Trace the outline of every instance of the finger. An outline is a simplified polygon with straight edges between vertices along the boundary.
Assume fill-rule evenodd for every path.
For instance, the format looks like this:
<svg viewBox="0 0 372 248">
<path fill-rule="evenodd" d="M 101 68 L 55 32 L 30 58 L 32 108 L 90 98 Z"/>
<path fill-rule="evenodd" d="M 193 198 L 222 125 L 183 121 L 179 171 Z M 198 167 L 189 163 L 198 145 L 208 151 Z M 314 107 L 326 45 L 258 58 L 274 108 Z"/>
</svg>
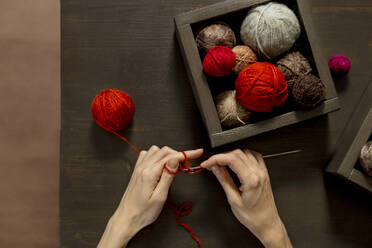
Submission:
<svg viewBox="0 0 372 248">
<path fill-rule="evenodd" d="M 215 165 L 211 167 L 211 170 L 216 177 L 219 182 L 224 190 L 228 200 L 231 206 L 232 205 L 238 204 L 241 200 L 241 195 L 239 190 L 233 181 L 229 173 L 225 167 L 223 167 Z"/>
<path fill-rule="evenodd" d="M 214 155 L 207 160 L 203 162 L 200 166 L 203 168 L 210 170 L 214 166 L 228 166 L 236 173 L 240 180 L 248 175 L 250 170 L 247 167 L 241 160 L 234 155 L 230 153 L 225 153 L 227 154 L 220 154 Z"/>
<path fill-rule="evenodd" d="M 169 190 L 171 184 L 175 176 L 175 175 L 168 172 L 167 170 L 163 169 L 160 179 L 158 183 L 158 184 L 154 190 L 153 197 L 158 199 L 162 201 L 165 201 L 167 197 Z M 166 165 L 169 170 L 175 173 L 178 171 L 179 162 L 181 162 L 176 158 L 171 158 Z"/>
<path fill-rule="evenodd" d="M 157 170 L 162 169 L 163 165 L 173 158 L 177 159 L 179 162 L 183 162 L 185 161 L 185 157 L 182 152 L 176 152 L 178 153 L 171 154 L 168 156 L 162 159 L 153 169 L 157 171 Z M 185 154 L 188 159 L 194 159 L 198 158 L 203 154 L 204 150 L 202 149 L 195 149 L 197 150 L 193 150 L 185 151 Z"/>
<path fill-rule="evenodd" d="M 136 166 L 142 162 L 145 157 L 145 156 L 147 153 L 147 151 L 143 151 L 145 150 L 141 151 L 138 158 L 136 162 Z"/>
<path fill-rule="evenodd" d="M 255 157 L 258 162 L 259 166 L 264 169 L 267 170 L 266 165 L 263 158 L 262 154 L 254 151 L 251 151 L 251 152 Z"/>
<path fill-rule="evenodd" d="M 153 154 L 153 155 L 149 161 L 150 163 L 148 164 L 154 164 L 158 162 L 168 155 L 176 153 L 177 151 L 167 146 L 164 146 Z"/>
<path fill-rule="evenodd" d="M 161 149 L 157 146 L 155 145 L 154 145 L 152 146 L 151 146 L 146 155 L 144 158 L 144 160 L 146 160 L 150 157 L 154 155 L 153 154 L 159 150 Z"/>
</svg>

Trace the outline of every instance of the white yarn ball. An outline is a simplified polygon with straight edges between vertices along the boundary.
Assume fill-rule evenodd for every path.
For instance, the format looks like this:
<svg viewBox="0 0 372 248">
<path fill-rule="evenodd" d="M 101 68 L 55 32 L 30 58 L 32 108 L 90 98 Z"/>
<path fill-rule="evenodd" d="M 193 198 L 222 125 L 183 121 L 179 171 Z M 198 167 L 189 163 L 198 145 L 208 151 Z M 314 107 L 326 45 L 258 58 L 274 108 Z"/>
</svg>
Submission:
<svg viewBox="0 0 372 248">
<path fill-rule="evenodd" d="M 243 42 L 254 50 L 257 54 L 262 55 L 271 60 L 280 55 L 288 51 L 293 45 L 299 36 L 300 36 L 301 30 L 299 22 L 294 12 L 285 5 L 277 3 L 269 3 L 267 4 L 261 5 L 254 8 L 249 11 L 241 26 L 240 34 Z"/>
<path fill-rule="evenodd" d="M 222 125 L 229 127 L 233 127 L 245 125 L 250 118 L 252 113 L 239 104 L 236 98 L 236 90 L 230 90 L 220 93 L 216 98 L 216 106 L 219 118 Z"/>
</svg>

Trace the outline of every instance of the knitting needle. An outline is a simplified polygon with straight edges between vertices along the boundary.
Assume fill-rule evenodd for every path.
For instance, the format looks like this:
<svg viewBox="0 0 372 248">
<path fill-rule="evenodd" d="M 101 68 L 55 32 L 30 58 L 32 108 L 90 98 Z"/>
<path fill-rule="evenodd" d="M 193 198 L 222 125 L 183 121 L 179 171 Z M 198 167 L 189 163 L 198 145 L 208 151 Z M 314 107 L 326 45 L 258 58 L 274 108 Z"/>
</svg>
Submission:
<svg viewBox="0 0 372 248">
<path fill-rule="evenodd" d="M 297 149 L 297 150 L 288 151 L 284 152 L 271 154 L 261 156 L 264 158 L 270 158 L 275 157 L 288 155 L 298 153 L 303 151 L 301 149 Z M 195 166 L 197 167 L 192 167 L 188 170 L 192 171 L 197 170 L 202 168 L 199 166 Z"/>
</svg>

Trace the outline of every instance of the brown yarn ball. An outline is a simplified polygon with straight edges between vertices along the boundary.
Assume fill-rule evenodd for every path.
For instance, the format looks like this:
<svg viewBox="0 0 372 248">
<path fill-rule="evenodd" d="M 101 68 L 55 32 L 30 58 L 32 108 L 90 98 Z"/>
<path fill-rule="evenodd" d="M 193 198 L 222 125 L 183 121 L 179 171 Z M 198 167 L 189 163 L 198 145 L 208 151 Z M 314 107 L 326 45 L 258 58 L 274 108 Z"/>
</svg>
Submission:
<svg viewBox="0 0 372 248">
<path fill-rule="evenodd" d="M 250 118 L 252 113 L 239 104 L 236 99 L 235 94 L 235 90 L 229 90 L 231 91 L 226 91 L 219 94 L 216 98 L 216 106 L 219 118 L 222 125 L 229 127 L 233 127 L 245 125 Z"/>
<path fill-rule="evenodd" d="M 362 147 L 360 157 L 360 162 L 362 167 L 368 176 L 372 176 L 372 142 L 370 141 L 369 141 Z"/>
<path fill-rule="evenodd" d="M 294 99 L 298 105 L 304 108 L 312 108 L 320 104 L 325 98 L 325 86 L 321 80 L 312 74 L 309 74 L 302 77 L 294 83 L 292 90 L 292 95 Z"/>
<path fill-rule="evenodd" d="M 203 28 L 197 35 L 196 38 L 196 42 L 199 49 L 208 52 L 208 50 L 217 46 L 225 46 L 230 48 L 231 49 L 235 46 L 236 42 L 236 38 L 234 33 L 232 29 L 226 24 L 218 23 L 207 26 L 207 27 Z"/>
<path fill-rule="evenodd" d="M 281 70 L 284 75 L 286 80 L 289 87 L 292 87 L 295 82 L 301 77 L 308 74 L 312 71 L 312 69 L 308 60 L 299 52 L 293 52 L 286 55 L 282 58 L 276 63 L 277 67 Z"/>
<path fill-rule="evenodd" d="M 257 62 L 257 56 L 249 46 L 241 45 L 237 45 L 239 46 L 236 46 L 231 50 L 235 53 L 236 57 L 236 64 L 232 70 L 235 73 L 239 74 L 242 69 L 251 64 Z"/>
</svg>

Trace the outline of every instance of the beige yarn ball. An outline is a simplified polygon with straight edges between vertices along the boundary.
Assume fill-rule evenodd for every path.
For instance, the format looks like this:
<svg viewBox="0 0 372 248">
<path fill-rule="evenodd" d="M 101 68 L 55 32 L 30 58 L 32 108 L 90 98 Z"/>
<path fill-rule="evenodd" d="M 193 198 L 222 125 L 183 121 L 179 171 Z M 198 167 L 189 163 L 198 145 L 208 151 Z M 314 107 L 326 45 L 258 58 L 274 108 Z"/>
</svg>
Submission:
<svg viewBox="0 0 372 248">
<path fill-rule="evenodd" d="M 236 46 L 231 50 L 235 53 L 236 57 L 236 64 L 232 70 L 235 73 L 239 74 L 242 69 L 251 64 L 257 62 L 257 56 L 249 46 L 241 45 L 237 45 L 239 46 Z"/>
<path fill-rule="evenodd" d="M 250 118 L 252 113 L 239 104 L 236 99 L 235 94 L 235 90 L 229 90 L 231 91 L 226 91 L 219 94 L 216 98 L 216 105 L 218 114 L 220 121 L 223 126 L 232 127 L 240 126 L 245 125 Z"/>
<path fill-rule="evenodd" d="M 366 143 L 361 150 L 360 159 L 361 165 L 365 172 L 370 176 L 372 176 L 372 141 L 370 141 Z"/>
</svg>

